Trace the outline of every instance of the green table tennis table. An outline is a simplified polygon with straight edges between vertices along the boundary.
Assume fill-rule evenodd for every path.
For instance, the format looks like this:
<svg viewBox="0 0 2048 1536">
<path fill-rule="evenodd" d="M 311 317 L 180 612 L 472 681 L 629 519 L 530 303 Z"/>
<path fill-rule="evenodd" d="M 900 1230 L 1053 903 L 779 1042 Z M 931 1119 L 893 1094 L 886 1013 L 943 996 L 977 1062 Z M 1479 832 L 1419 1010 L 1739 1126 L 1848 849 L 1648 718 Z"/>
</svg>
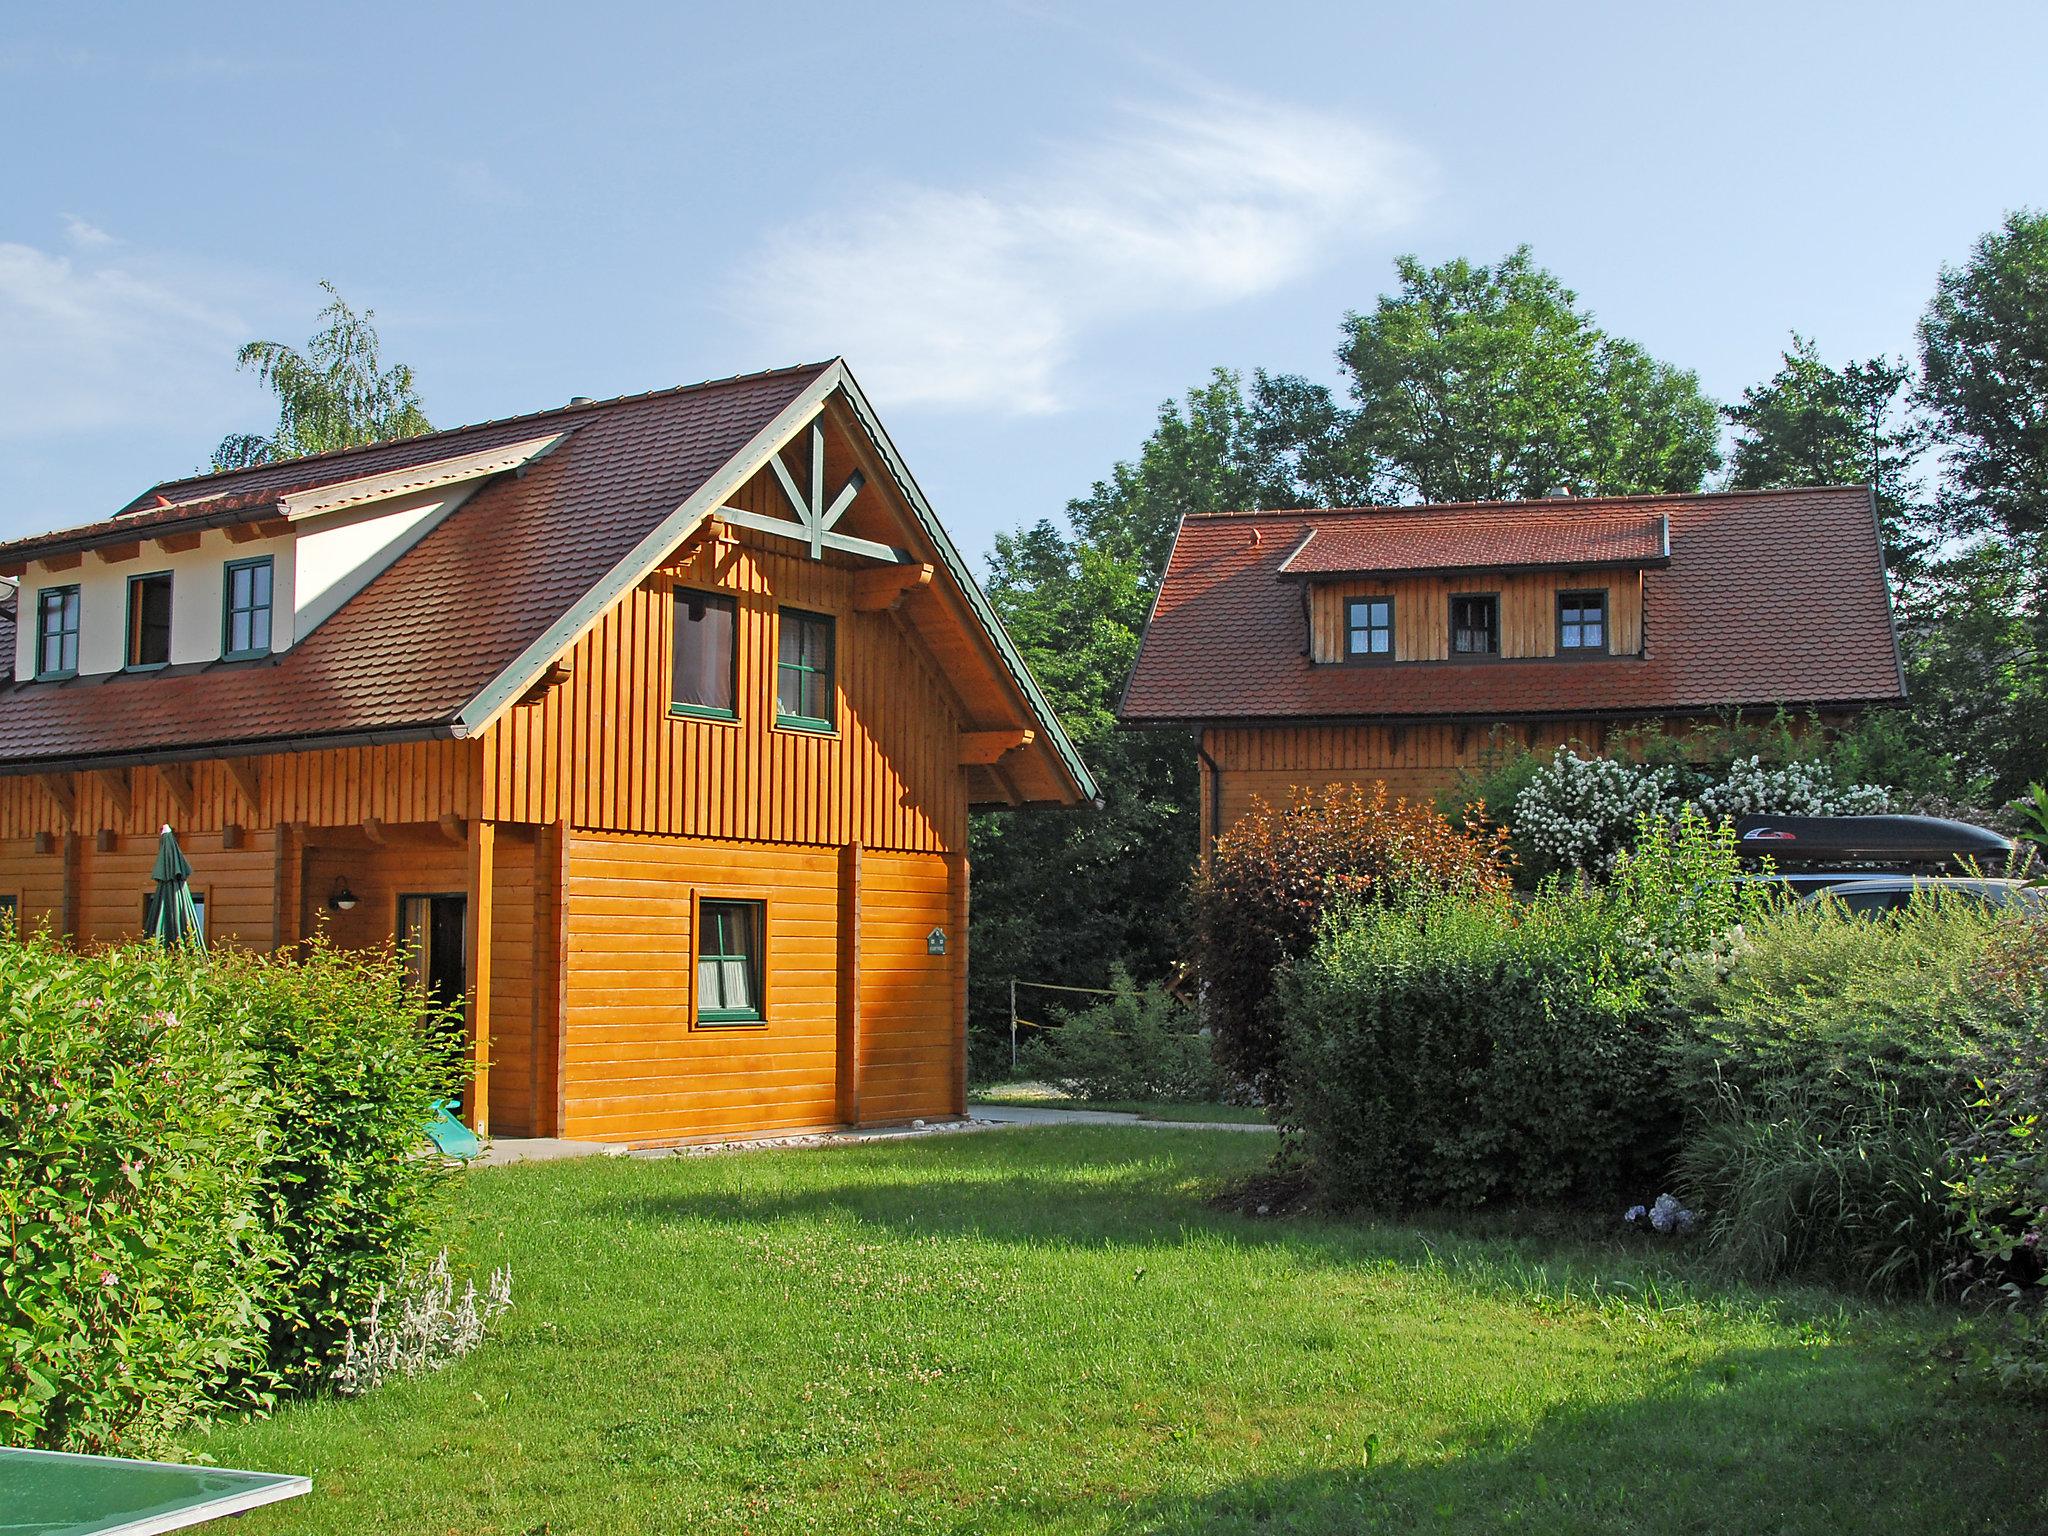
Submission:
<svg viewBox="0 0 2048 1536">
<path fill-rule="evenodd" d="M 156 1536 L 308 1493 L 312 1485 L 307 1477 L 45 1451 L 0 1448 L 0 1536 Z"/>
</svg>

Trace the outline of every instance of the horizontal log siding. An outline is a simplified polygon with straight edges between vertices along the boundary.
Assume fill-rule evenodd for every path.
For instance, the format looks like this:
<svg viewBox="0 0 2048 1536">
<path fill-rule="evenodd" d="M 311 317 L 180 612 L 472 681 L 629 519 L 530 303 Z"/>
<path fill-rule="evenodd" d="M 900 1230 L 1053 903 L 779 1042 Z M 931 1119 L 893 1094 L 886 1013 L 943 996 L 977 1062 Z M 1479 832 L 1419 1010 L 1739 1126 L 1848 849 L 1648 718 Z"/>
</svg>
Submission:
<svg viewBox="0 0 2048 1536">
<path fill-rule="evenodd" d="M 218 832 L 226 823 L 259 830 L 290 821 L 325 827 L 358 824 L 368 817 L 395 823 L 434 821 L 444 814 L 476 814 L 478 748 L 474 742 L 445 741 L 271 754 L 245 760 L 256 765 L 259 783 L 258 803 L 250 804 L 223 762 L 211 760 L 180 765 L 191 777 L 194 803 L 187 812 L 156 767 L 119 769 L 113 783 L 97 772 L 63 774 L 76 800 L 76 827 L 88 837 L 100 829 L 153 837 L 167 823 L 181 835 Z M 37 776 L 0 775 L 0 840 L 66 832 L 68 822 L 56 799 Z M 131 806 L 123 813 L 114 785 L 125 785 Z"/>
<path fill-rule="evenodd" d="M 1310 604 L 1315 662 L 1338 663 L 1347 660 L 1347 603 L 1354 598 L 1391 595 L 1394 599 L 1395 657 L 1396 661 L 1443 661 L 1449 658 L 1449 602 L 1454 593 L 1499 593 L 1501 655 L 1520 658 L 1556 656 L 1556 595 L 1562 591 L 1605 590 L 1609 593 L 1609 654 L 1634 655 L 1642 650 L 1642 573 L 1630 570 L 1595 570 L 1344 581 L 1311 586 Z"/>
<path fill-rule="evenodd" d="M 964 936 L 953 931 L 953 889 L 946 858 L 868 852 L 864 857 L 861 884 L 860 1020 L 861 1024 L 861 1119 L 868 1123 L 951 1114 L 958 1063 L 954 1031 L 956 990 L 964 956 Z M 929 954 L 927 940 L 934 927 L 947 930 L 949 953 L 943 957 Z"/>
<path fill-rule="evenodd" d="M 42 930 L 57 934 L 62 924 L 64 883 L 64 843 L 60 835 L 49 853 L 36 853 L 32 838 L 0 839 L 0 894 L 16 898 L 19 930 L 25 936 Z"/>
<path fill-rule="evenodd" d="M 1456 782 L 1461 769 L 1480 767 L 1489 748 L 1489 729 L 1480 725 L 1422 724 L 1408 726 L 1348 725 L 1209 729 L 1203 733 L 1203 747 L 1221 770 L 1220 821 L 1225 829 L 1237 822 L 1258 798 L 1283 806 L 1297 789 L 1318 790 L 1332 784 L 1385 782 L 1392 794 L 1426 802 Z M 1589 719 L 1542 722 L 1504 728 L 1507 740 L 1545 753 L 1570 740 L 1596 750 L 1612 728 L 1612 722 Z M 1202 828 L 1204 847 L 1213 835 L 1212 810 L 1219 808 L 1208 764 L 1202 764 Z"/>
<path fill-rule="evenodd" d="M 193 868 L 192 889 L 205 899 L 209 943 L 266 950 L 273 942 L 275 847 L 271 833 L 247 833 L 236 849 L 224 849 L 218 832 L 181 836 L 181 844 Z M 152 834 L 119 836 L 110 851 L 100 851 L 96 838 L 82 838 L 78 850 L 78 940 L 91 945 L 131 941 L 142 935 L 143 901 L 154 889 L 150 876 L 159 840 Z M 0 844 L 0 893 L 19 897 L 23 931 L 60 931 L 63 911 L 65 839 L 59 835 L 48 853 L 37 853 L 31 839 L 9 839 Z"/>
<path fill-rule="evenodd" d="M 828 850 L 571 831 L 565 840 L 562 1068 L 565 1136 L 627 1142 L 672 1140 L 823 1127 L 836 1120 L 837 900 L 840 859 Z M 762 1027 L 692 1028 L 691 918 L 693 894 L 764 899 L 767 904 L 766 1024 Z"/>
<path fill-rule="evenodd" d="M 949 691 L 890 614 L 852 612 L 852 571 L 773 547 L 779 542 L 746 531 L 738 538 L 708 540 L 621 599 L 568 654 L 568 679 L 511 711 L 483 737 L 486 814 L 499 820 L 542 823 L 560 820 L 584 829 L 834 847 L 857 841 L 873 849 L 946 852 L 965 846 L 967 778 L 958 761 L 959 723 Z M 739 718 L 737 723 L 669 715 L 674 593 L 678 586 L 729 593 L 739 601 Z M 775 727 L 777 608 L 787 605 L 836 617 L 836 733 L 830 736 Z"/>
</svg>

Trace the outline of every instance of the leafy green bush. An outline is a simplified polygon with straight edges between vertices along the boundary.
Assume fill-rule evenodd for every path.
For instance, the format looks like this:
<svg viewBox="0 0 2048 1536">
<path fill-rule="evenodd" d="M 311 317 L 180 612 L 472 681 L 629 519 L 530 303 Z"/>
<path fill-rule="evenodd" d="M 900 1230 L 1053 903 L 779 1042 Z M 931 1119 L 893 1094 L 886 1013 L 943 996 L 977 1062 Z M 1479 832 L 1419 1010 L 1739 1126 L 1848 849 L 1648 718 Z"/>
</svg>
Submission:
<svg viewBox="0 0 2048 1536">
<path fill-rule="evenodd" d="M 0 1442 L 82 1450 L 158 1449 L 182 1424 L 260 1391 L 266 1313 L 280 1256 L 258 1217 L 258 1185 L 270 1131 L 256 1098 L 256 1062 L 211 1028 L 192 971 L 151 948 L 80 958 L 37 940 L 5 944 L 0 956 L 0 1217 L 8 1247 L 0 1320 Z"/>
<path fill-rule="evenodd" d="M 1058 1028 L 1035 1036 L 1024 1054 L 1025 1071 L 1077 1097 L 1098 1100 L 1150 1100 L 1172 1102 L 1211 1102 L 1219 1098 L 1225 1082 L 1194 1012 L 1155 984 L 1138 989 L 1127 972 L 1118 967 L 1112 976 L 1113 995 L 1085 1009 L 1069 1013 Z"/>
<path fill-rule="evenodd" d="M 407 1255 L 418 1257 L 438 1164 L 422 1154 L 430 1101 L 454 1087 L 460 1070 L 388 953 L 354 957 L 315 946 L 302 960 L 224 953 L 201 958 L 144 944 L 80 956 L 47 942 L 0 940 L 0 1212 L 10 1249 L 0 1313 L 0 1440 L 72 1449 L 160 1450 L 184 1426 L 222 1409 L 261 1405 L 277 1387 L 312 1385 L 338 1356 L 347 1331 Z"/>
<path fill-rule="evenodd" d="M 1527 905 L 1500 894 L 1420 893 L 1390 908 L 1355 908 L 1332 922 L 1310 956 L 1282 974 L 1278 1012 L 1286 1023 L 1289 1115 L 1326 1195 L 1341 1204 L 1474 1206 L 1502 1200 L 1550 1200 L 1617 1189 L 1639 1170 L 1639 1148 L 1658 1142 L 1655 1041 L 1647 1031 L 1640 986 L 1616 960 L 1614 913 L 1603 896 L 1552 888 Z"/>
<path fill-rule="evenodd" d="M 290 1258 L 273 1305 L 268 1352 L 271 1366 L 289 1385 L 311 1385 L 338 1360 L 349 1326 L 365 1316 L 380 1287 L 394 1280 L 402 1260 L 425 1252 L 436 1186 L 446 1177 L 440 1160 L 419 1155 L 435 1103 L 458 1093 L 467 1066 L 450 1052 L 450 1022 L 427 1010 L 387 951 L 351 952 L 313 943 L 292 963 L 240 953 L 223 952 L 210 963 L 206 996 L 224 1026 L 256 1054 L 261 1102 L 271 1133 L 260 1185 L 264 1220 Z"/>
<path fill-rule="evenodd" d="M 1936 1290 L 1961 1255 L 1962 1228 L 1946 1192 L 1975 1079 L 1986 1059 L 2009 1059 L 2029 1030 L 2023 1008 L 1985 983 L 1985 962 L 1999 933 L 2012 921 L 1967 900 L 1930 895 L 1879 921 L 1826 904 L 1785 904 L 1751 919 L 1735 943 L 1677 967 L 1663 1063 L 1687 1119 L 1679 1165 L 1679 1186 L 1704 1215 L 1707 1247 L 1752 1275 L 1803 1274 L 1879 1290 Z"/>
<path fill-rule="evenodd" d="M 1281 1033 L 1268 1008 L 1276 966 L 1310 951 L 1325 913 L 1347 903 L 1396 901 L 1410 889 L 1447 889 L 1475 893 L 1505 889 L 1501 839 L 1457 828 L 1431 806 L 1393 798 L 1382 782 L 1369 788 L 1335 784 L 1318 793 L 1300 792 L 1283 808 L 1256 801 L 1253 810 L 1218 838 L 1192 890 L 1193 958 L 1218 1059 L 1273 1104 L 1283 1092 Z"/>
</svg>

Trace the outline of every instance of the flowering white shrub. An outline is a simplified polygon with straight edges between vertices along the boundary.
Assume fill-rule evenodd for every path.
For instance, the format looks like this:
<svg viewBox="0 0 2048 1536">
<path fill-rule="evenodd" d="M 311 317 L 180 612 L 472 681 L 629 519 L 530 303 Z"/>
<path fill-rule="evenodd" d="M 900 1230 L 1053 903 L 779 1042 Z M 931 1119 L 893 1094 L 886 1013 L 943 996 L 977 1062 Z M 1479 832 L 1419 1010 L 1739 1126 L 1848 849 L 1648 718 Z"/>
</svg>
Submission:
<svg viewBox="0 0 2048 1536">
<path fill-rule="evenodd" d="M 346 1339 L 344 1355 L 332 1378 L 336 1391 L 345 1396 L 361 1395 L 394 1376 L 412 1376 L 437 1369 L 480 1345 L 492 1320 L 510 1307 L 510 1273 L 506 1268 L 492 1272 L 485 1294 L 480 1297 L 472 1280 L 457 1298 L 445 1248 L 424 1270 L 416 1271 L 404 1262 L 390 1290 L 380 1287 L 360 1335 L 352 1327 Z"/>
<path fill-rule="evenodd" d="M 1639 817 L 1665 815 L 1672 803 L 1672 771 L 1667 768 L 1645 768 L 1608 758 L 1584 758 L 1569 746 L 1560 746 L 1549 764 L 1536 769 L 1515 801 L 1511 814 L 1516 837 L 1540 867 L 1609 873 L 1620 850 L 1633 840 Z"/>
<path fill-rule="evenodd" d="M 1889 806 L 1889 794 L 1883 787 L 1866 784 L 1842 786 L 1826 763 L 1816 761 L 1794 762 L 1779 766 L 1765 766 L 1758 755 L 1733 760 L 1727 780 L 1703 790 L 1696 802 L 1714 821 L 1756 814 L 1803 815 L 1850 815 L 1883 813 Z"/>
</svg>

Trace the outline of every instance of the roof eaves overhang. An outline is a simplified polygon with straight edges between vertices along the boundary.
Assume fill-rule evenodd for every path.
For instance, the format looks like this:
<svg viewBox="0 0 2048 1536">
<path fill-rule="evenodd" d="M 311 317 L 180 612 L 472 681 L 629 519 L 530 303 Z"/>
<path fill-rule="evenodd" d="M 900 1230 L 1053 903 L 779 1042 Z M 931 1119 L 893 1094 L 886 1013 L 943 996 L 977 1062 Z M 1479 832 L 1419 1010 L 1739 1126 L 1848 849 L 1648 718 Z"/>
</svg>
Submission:
<svg viewBox="0 0 2048 1536">
<path fill-rule="evenodd" d="M 1255 729 L 1283 728 L 1304 724 L 1323 726 L 1406 725 L 1524 721 L 1532 722 L 1583 719 L 1644 719 L 1673 714 L 1705 714 L 1728 710 L 1744 714 L 1762 711 L 1821 712 L 1881 708 L 1902 702 L 1903 693 L 1829 699 L 1763 699 L 1746 702 L 1681 702 L 1624 706 L 1594 706 L 1516 710 L 1470 710 L 1427 712 L 1302 712 L 1266 715 L 1198 714 L 1174 715 L 1119 715 L 1119 727 L 1132 730 L 1236 728 Z"/>
<path fill-rule="evenodd" d="M 1395 579 L 1434 576 L 1457 576 L 1491 574 L 1527 574 L 1551 571 L 1654 569 L 1668 567 L 1671 562 L 1668 552 L 1662 555 L 1591 560 L 1552 560 L 1512 563 L 1437 564 L 1402 567 L 1368 567 L 1304 571 L 1281 569 L 1275 579 L 1287 584 L 1369 579 Z"/>
<path fill-rule="evenodd" d="M 117 752 L 98 752 L 0 760 L 0 777 L 149 766 L 159 763 L 191 762 L 292 752 L 401 744 L 459 738 L 463 733 L 453 722 L 444 721 L 347 732 L 314 732 L 174 746 L 143 747 Z"/>
</svg>

